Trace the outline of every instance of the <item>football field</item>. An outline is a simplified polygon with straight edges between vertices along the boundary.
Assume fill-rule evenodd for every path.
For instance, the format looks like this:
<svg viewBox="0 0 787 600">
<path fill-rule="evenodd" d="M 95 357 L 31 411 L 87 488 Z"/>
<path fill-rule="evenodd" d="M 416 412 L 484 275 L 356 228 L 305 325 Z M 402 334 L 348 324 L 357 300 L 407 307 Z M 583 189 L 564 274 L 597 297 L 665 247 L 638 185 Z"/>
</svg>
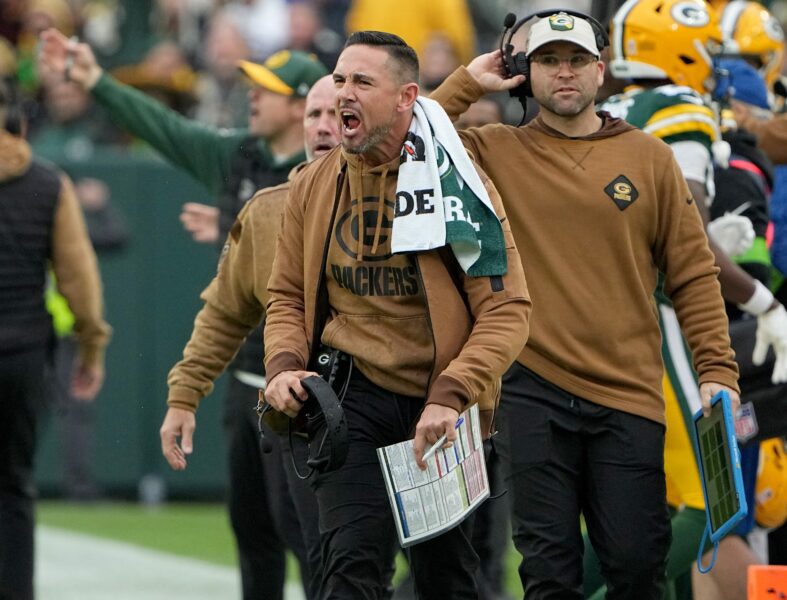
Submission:
<svg viewBox="0 0 787 600">
<path fill-rule="evenodd" d="M 37 505 L 36 555 L 36 588 L 38 600 L 169 600 L 173 598 L 187 598 L 191 600 L 240 599 L 240 582 L 232 534 L 224 506 L 220 504 L 186 503 L 169 503 L 151 508 L 135 503 L 117 502 L 78 504 L 42 500 Z M 286 600 L 304 599 L 296 561 L 289 557 Z M 506 587 L 514 597 L 522 597 L 516 570 L 518 554 L 509 549 L 506 567 Z M 396 580 L 404 576 L 405 562 L 400 559 Z"/>
<path fill-rule="evenodd" d="M 191 600 L 240 599 L 240 585 L 231 533 L 223 506 L 210 504 L 166 505 L 152 510 L 136 504 L 117 503 L 87 505 L 43 502 L 38 505 L 38 525 L 36 533 L 36 589 L 39 600 L 169 600 L 173 598 L 187 598 Z M 289 561 L 286 600 L 304 599 L 295 563 Z"/>
</svg>

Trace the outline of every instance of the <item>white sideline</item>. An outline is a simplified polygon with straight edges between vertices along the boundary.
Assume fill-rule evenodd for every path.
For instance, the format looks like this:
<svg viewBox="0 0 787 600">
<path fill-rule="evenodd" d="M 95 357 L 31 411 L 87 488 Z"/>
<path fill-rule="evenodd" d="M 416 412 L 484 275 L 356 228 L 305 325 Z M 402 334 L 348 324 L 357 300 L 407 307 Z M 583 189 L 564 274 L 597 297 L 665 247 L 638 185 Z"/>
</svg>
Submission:
<svg viewBox="0 0 787 600">
<path fill-rule="evenodd" d="M 38 526 L 36 530 L 36 597 L 41 600 L 169 600 L 182 598 L 192 600 L 235 600 L 241 597 L 239 576 L 235 568 L 215 565 L 201 560 L 191 559 L 115 541 L 107 540 L 51 527 Z M 299 585 L 288 583 L 285 595 L 286 600 L 304 600 L 303 592 Z"/>
</svg>

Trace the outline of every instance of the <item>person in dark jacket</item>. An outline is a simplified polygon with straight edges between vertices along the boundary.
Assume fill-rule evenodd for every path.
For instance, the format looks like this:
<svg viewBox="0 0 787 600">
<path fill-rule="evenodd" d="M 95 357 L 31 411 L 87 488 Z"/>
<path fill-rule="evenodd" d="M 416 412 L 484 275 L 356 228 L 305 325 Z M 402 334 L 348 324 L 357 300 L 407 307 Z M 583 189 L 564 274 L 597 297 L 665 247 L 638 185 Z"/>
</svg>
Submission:
<svg viewBox="0 0 787 600">
<path fill-rule="evenodd" d="M 45 368 L 52 337 L 52 323 L 44 302 L 46 275 L 50 262 L 61 291 L 73 309 L 78 352 L 72 379 L 72 393 L 77 399 L 90 400 L 99 392 L 104 379 L 104 352 L 111 330 L 104 321 L 101 285 L 97 263 L 71 181 L 52 166 L 33 157 L 30 147 L 20 134 L 25 129 L 11 84 L 2 81 L 0 85 L 0 599 L 32 600 L 34 563 L 34 499 L 33 462 L 40 414 L 45 398 Z"/>
</svg>

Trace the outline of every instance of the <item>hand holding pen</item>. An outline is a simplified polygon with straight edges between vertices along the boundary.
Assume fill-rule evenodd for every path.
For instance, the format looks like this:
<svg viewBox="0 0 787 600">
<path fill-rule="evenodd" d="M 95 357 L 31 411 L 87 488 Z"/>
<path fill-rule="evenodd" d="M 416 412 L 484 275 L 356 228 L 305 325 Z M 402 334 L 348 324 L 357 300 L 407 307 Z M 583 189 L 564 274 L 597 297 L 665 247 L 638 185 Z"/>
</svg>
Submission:
<svg viewBox="0 0 787 600">
<path fill-rule="evenodd" d="M 437 451 L 442 448 L 449 449 L 453 446 L 453 442 L 447 444 L 447 434 L 443 434 L 423 455 L 423 462 L 425 463 L 434 456 Z M 461 416 L 456 423 L 454 429 L 458 430 L 464 420 Z"/>
<path fill-rule="evenodd" d="M 438 448 L 450 448 L 457 437 L 457 428 L 462 422 L 458 420 L 459 414 L 455 409 L 437 404 L 427 404 L 422 413 L 417 425 L 413 445 L 413 449 L 417 465 L 422 471 L 427 468 L 425 460 L 428 456 L 426 450 L 427 445 L 431 446 L 430 451 L 432 456 Z"/>
</svg>

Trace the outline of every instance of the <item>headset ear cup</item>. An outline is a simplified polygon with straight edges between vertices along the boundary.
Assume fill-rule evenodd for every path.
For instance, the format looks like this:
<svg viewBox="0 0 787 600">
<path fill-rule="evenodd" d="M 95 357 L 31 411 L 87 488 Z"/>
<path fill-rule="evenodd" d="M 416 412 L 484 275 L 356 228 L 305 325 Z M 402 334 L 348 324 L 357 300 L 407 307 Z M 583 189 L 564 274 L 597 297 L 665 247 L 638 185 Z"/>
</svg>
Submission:
<svg viewBox="0 0 787 600">
<path fill-rule="evenodd" d="M 510 49 L 506 49 L 503 56 L 503 61 L 506 72 L 507 77 L 513 77 L 517 74 L 516 69 L 516 65 L 511 54 Z"/>
<path fill-rule="evenodd" d="M 526 80 L 521 86 L 523 92 L 526 97 L 532 97 L 532 89 L 530 79 L 530 64 L 525 52 L 519 52 L 513 57 L 516 65 L 517 73 L 525 76 Z"/>
</svg>

